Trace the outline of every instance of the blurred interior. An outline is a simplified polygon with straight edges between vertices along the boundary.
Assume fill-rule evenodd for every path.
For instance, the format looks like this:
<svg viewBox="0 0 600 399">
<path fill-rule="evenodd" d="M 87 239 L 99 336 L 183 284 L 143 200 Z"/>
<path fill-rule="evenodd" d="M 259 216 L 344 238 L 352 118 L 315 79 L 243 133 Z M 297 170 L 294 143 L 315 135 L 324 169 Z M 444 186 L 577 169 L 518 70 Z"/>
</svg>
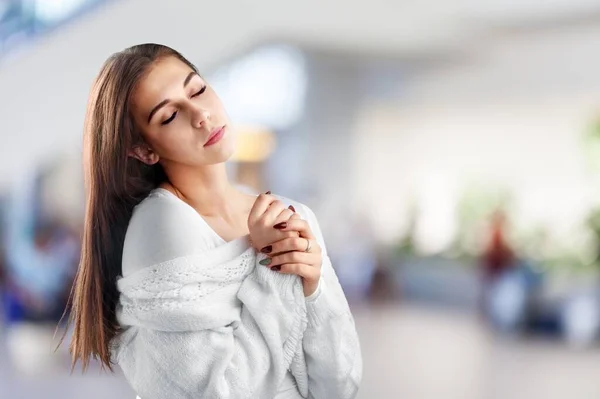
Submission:
<svg viewBox="0 0 600 399">
<path fill-rule="evenodd" d="M 141 42 L 159 42 L 177 49 L 196 64 L 221 97 L 237 129 L 238 149 L 228 168 L 236 182 L 254 190 L 269 190 L 310 205 L 319 219 L 332 261 L 354 312 L 366 364 L 359 398 L 463 399 L 528 398 L 599 398 L 600 363 L 600 2 L 591 0 L 468 0 L 283 2 L 234 0 L 214 2 L 138 0 L 2 0 L 0 8 L 0 294 L 0 398 L 80 398 L 135 398 L 135 394 L 120 375 L 109 375 L 95 366 L 84 376 L 77 369 L 71 376 L 67 344 L 54 351 L 60 337 L 53 337 L 77 266 L 84 205 L 81 164 L 82 127 L 89 88 L 103 61 L 113 52 Z"/>
</svg>

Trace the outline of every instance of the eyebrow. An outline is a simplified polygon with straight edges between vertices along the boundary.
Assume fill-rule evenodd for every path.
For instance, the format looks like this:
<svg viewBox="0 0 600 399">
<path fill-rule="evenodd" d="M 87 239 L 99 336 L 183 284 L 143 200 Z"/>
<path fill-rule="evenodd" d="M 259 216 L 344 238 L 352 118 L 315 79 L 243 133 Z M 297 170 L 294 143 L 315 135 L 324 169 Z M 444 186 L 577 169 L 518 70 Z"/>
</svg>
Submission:
<svg viewBox="0 0 600 399">
<path fill-rule="evenodd" d="M 169 99 L 165 99 L 155 106 L 150 112 L 147 120 L 148 124 L 152 118 L 157 111 L 164 106 L 170 102 L 170 100 Z M 195 71 L 191 71 L 186 77 L 183 83 L 183 87 L 185 88 L 193 77 L 195 76 L 199 76 Z"/>
</svg>

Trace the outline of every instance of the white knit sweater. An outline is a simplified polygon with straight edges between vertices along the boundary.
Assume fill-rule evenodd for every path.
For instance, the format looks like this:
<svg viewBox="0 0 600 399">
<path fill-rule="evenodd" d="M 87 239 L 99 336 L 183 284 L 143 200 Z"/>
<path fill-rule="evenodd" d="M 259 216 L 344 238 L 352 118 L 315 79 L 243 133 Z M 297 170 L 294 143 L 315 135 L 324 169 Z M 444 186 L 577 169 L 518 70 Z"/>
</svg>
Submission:
<svg viewBox="0 0 600 399">
<path fill-rule="evenodd" d="M 123 254 L 122 276 L 117 283 L 120 293 L 120 302 L 117 310 L 118 320 L 125 331 L 113 341 L 113 355 L 131 385 L 142 399 L 185 398 L 210 398 L 343 399 L 355 397 L 362 377 L 362 360 L 359 341 L 348 305 L 328 256 L 321 232 L 313 212 L 303 204 L 280 198 L 295 207 L 300 216 L 308 221 L 323 250 L 322 278 L 316 293 L 305 299 L 299 276 L 278 274 L 257 262 L 265 257 L 250 247 L 246 236 L 227 243 L 217 235 L 194 209 L 166 190 L 156 189 L 136 208 L 128 227 Z"/>
</svg>

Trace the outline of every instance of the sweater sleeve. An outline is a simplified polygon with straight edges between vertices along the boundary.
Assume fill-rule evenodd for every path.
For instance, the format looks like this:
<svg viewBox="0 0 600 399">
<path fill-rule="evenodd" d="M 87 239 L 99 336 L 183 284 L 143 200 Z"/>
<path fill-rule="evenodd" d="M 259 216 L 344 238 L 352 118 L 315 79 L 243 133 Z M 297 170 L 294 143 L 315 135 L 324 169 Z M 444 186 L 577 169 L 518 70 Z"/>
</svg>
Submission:
<svg viewBox="0 0 600 399">
<path fill-rule="evenodd" d="M 359 340 L 355 327 L 354 319 L 339 281 L 328 256 L 322 233 L 314 213 L 307 206 L 303 206 L 309 223 L 322 249 L 323 261 L 322 265 L 320 286 L 317 295 L 311 297 L 306 300 L 308 323 L 303 339 L 303 347 L 305 360 L 307 368 L 309 398 L 319 399 L 324 398 L 348 399 L 356 397 L 362 377 L 362 358 Z"/>
</svg>

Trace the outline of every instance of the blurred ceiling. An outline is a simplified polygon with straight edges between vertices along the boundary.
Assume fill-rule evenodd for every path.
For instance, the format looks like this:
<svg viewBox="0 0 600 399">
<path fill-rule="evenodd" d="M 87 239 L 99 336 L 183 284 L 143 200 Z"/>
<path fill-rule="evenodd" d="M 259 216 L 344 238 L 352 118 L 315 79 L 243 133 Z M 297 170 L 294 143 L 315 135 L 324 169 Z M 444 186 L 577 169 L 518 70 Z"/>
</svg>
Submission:
<svg viewBox="0 0 600 399">
<path fill-rule="evenodd" d="M 201 62 L 205 65 L 221 64 L 221 58 L 234 55 L 228 50 L 252 47 L 265 41 L 285 41 L 314 49 L 383 55 L 415 57 L 442 54 L 467 49 L 470 45 L 487 36 L 496 29 L 519 28 L 567 22 L 600 17 L 600 2 L 596 0 L 441 0 L 397 1 L 387 0 L 353 1 L 331 0 L 327 1 L 307 0 L 300 2 L 225 0 L 211 3 L 179 0 L 162 1 L 156 0 L 126 0 L 122 1 L 106 1 L 105 5 L 72 22 L 60 32 L 54 32 L 58 38 L 75 27 L 85 25 L 89 31 L 102 31 L 101 39 L 96 35 L 93 42 L 116 43 L 125 40 L 125 46 L 148 37 L 161 37 L 161 42 L 180 43 L 186 48 L 194 46 L 203 53 Z M 54 14 L 60 8 L 55 1 L 36 0 L 36 7 L 45 11 L 44 3 L 53 4 Z M 64 8 L 73 3 L 98 3 L 98 0 L 65 1 Z M 55 41 L 51 38 L 43 41 L 49 45 Z"/>
<path fill-rule="evenodd" d="M 274 2 L 257 15 L 267 15 L 262 24 L 265 28 L 267 37 L 283 36 L 304 45 L 332 50 L 339 49 L 378 54 L 414 56 L 452 52 L 466 48 L 494 31 L 566 22 L 600 16 L 600 2 L 596 0 L 436 0 L 402 1 L 379 0 L 346 2 L 340 1 L 319 2 L 310 0 L 292 5 L 286 2 Z"/>
<path fill-rule="evenodd" d="M 343 0 L 288 2 L 275 1 L 225 0 L 206 2 L 183 0 L 123 0 L 110 1 L 21 47 L 20 51 L 3 60 L 0 66 L 0 117 L 3 141 L 0 147 L 0 186 L 12 176 L 13 171 L 63 150 L 77 151 L 81 141 L 81 129 L 89 87 L 100 66 L 108 55 L 136 43 L 152 42 L 165 43 L 179 50 L 206 72 L 266 43 L 291 43 L 308 50 L 329 53 L 347 53 L 366 58 L 434 61 L 446 58 L 467 59 L 482 52 L 495 36 L 517 31 L 521 35 L 562 26 L 600 21 L 600 0 L 375 0 L 365 1 Z M 507 56 L 505 61 L 509 63 L 515 58 Z"/>
</svg>

